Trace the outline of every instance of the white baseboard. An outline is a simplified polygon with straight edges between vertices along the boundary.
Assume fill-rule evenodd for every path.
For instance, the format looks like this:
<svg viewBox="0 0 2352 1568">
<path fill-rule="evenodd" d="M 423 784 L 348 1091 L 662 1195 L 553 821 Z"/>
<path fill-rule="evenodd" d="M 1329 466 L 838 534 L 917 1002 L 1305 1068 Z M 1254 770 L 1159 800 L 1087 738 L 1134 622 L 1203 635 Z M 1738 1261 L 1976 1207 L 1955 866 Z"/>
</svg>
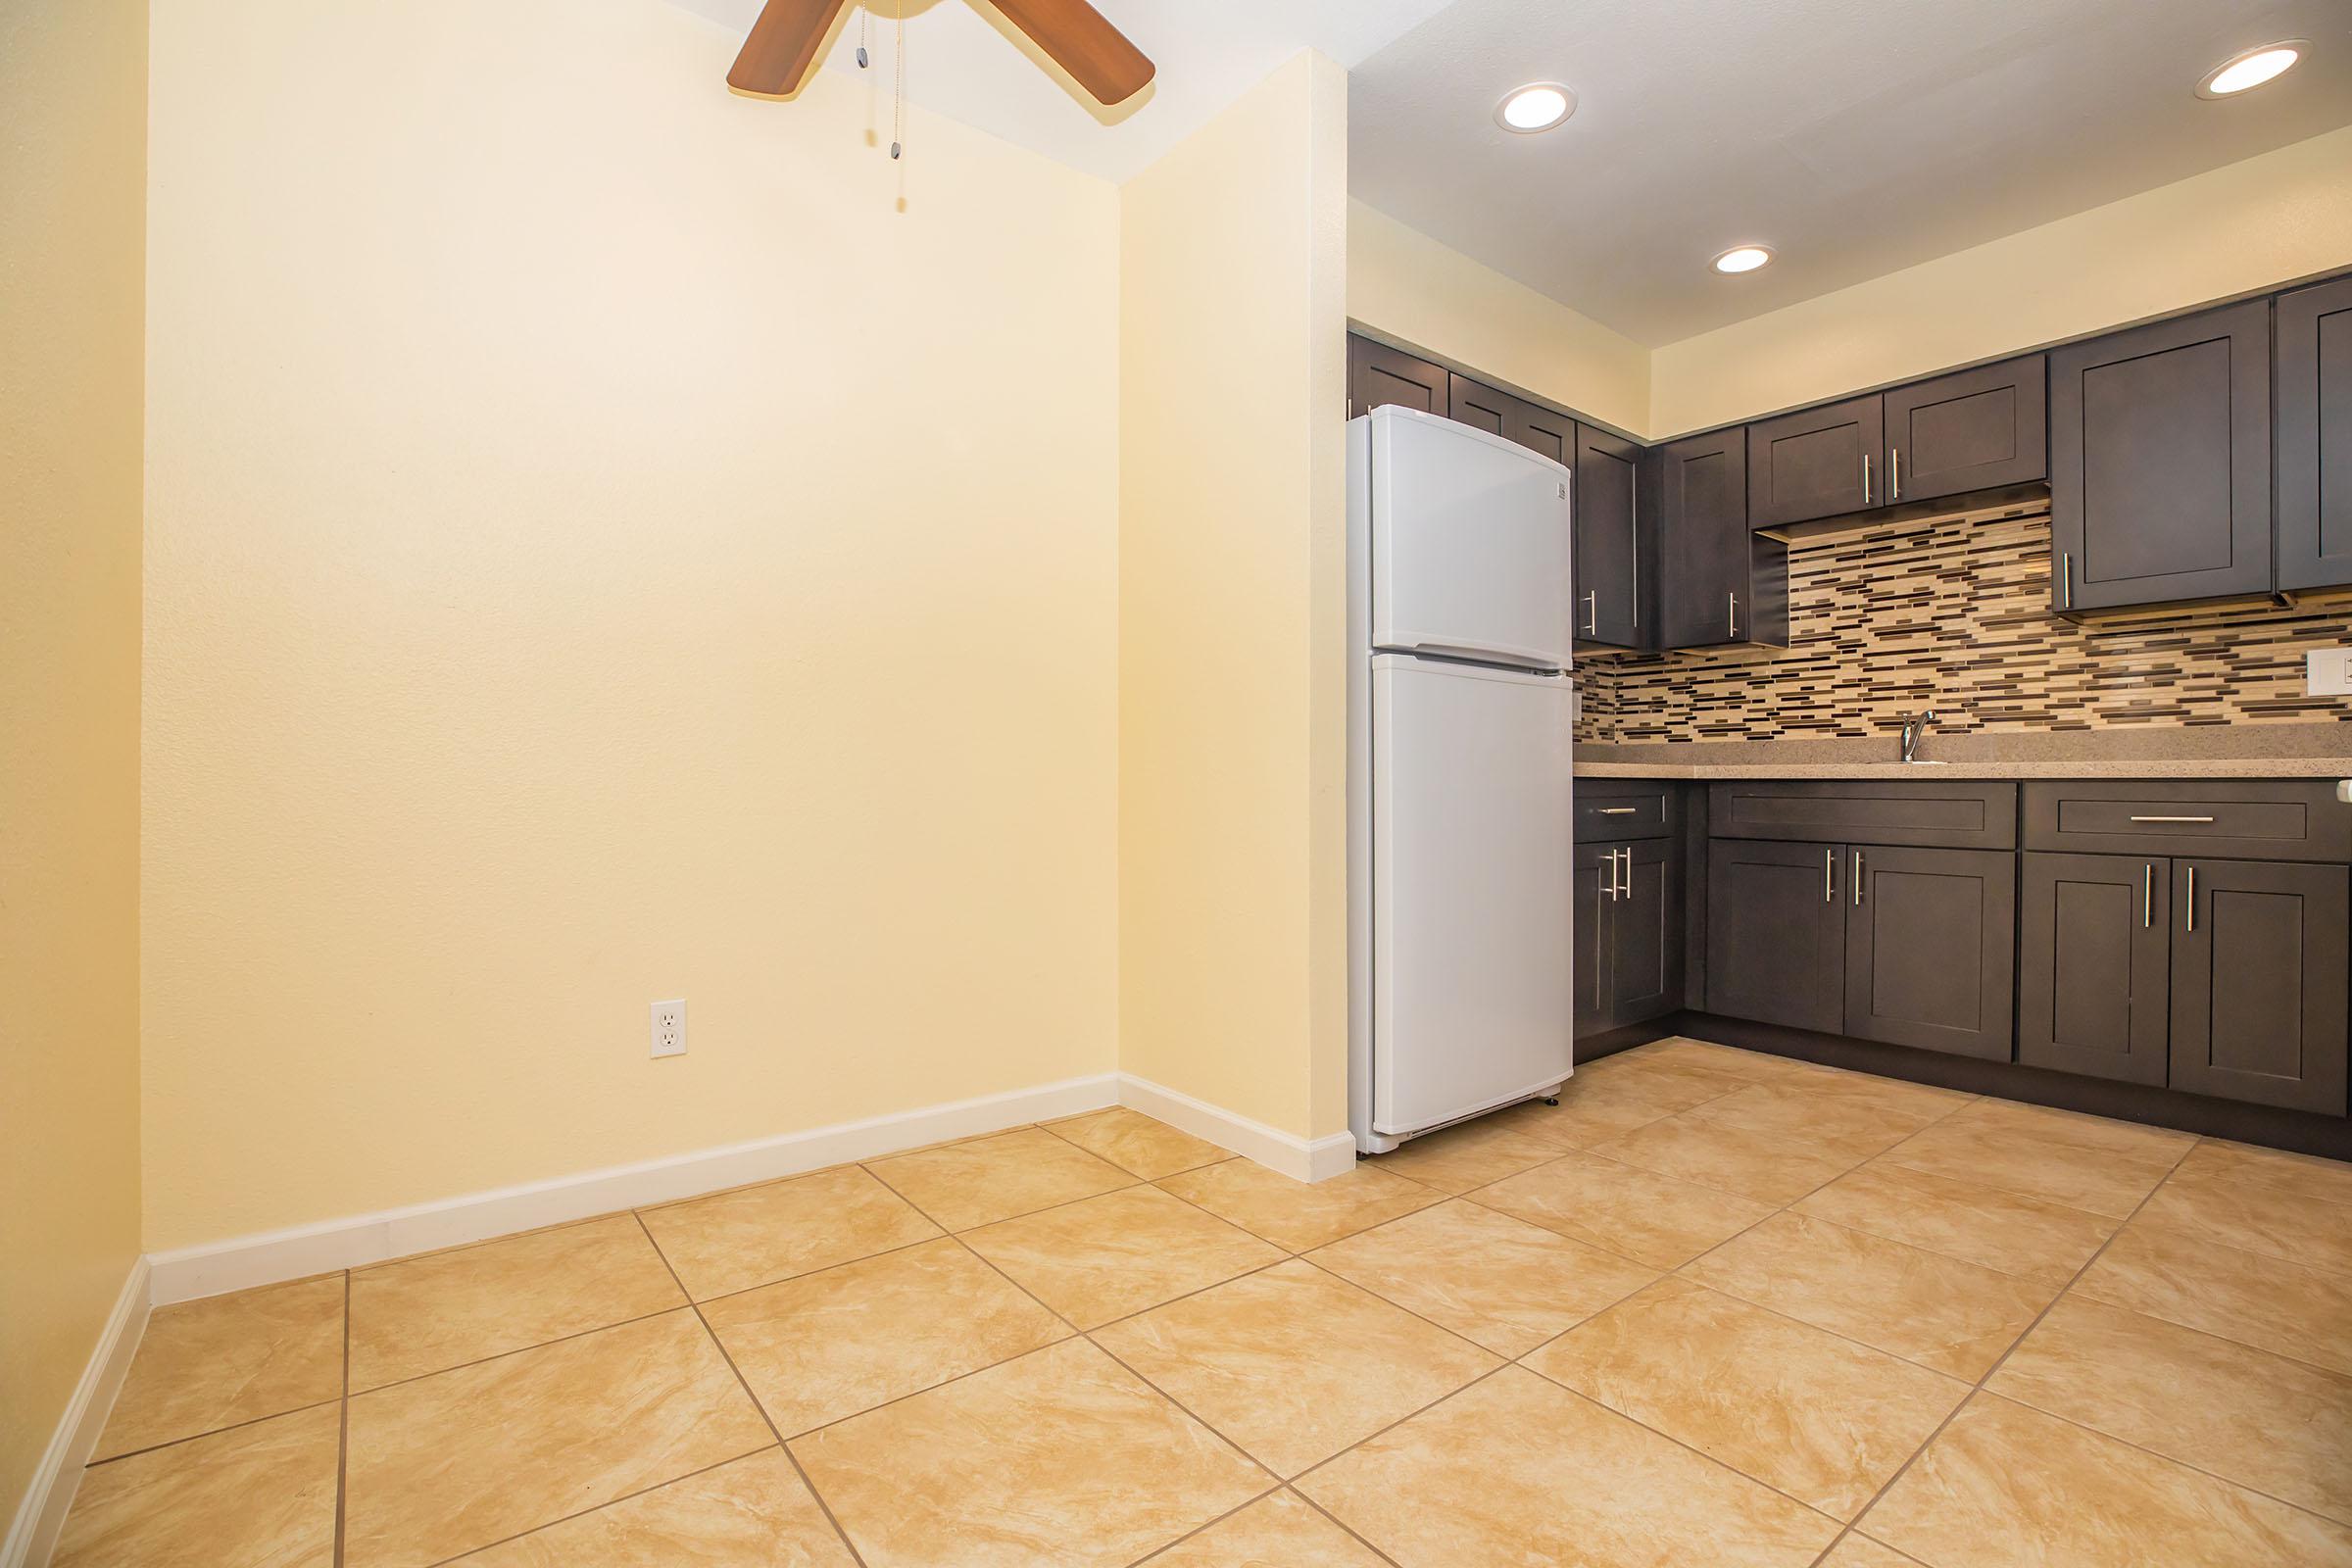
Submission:
<svg viewBox="0 0 2352 1568">
<path fill-rule="evenodd" d="M 1109 1106 L 1119 1102 L 1117 1074 L 1102 1074 L 666 1158 L 150 1255 L 154 1305 L 161 1305 L 324 1273 L 689 1197 Z"/>
<path fill-rule="evenodd" d="M 34 1472 L 0 1550 L 0 1568 L 47 1568 L 86 1463 L 96 1446 L 148 1322 L 151 1295 L 150 1265 L 144 1257 L 134 1261 L 99 1339 Z"/>
<path fill-rule="evenodd" d="M 1352 1135 L 1343 1132 L 1310 1142 L 1132 1074 L 1118 1075 L 1118 1102 L 1301 1181 L 1316 1182 L 1344 1173 L 1355 1164 L 1356 1152 Z"/>
</svg>

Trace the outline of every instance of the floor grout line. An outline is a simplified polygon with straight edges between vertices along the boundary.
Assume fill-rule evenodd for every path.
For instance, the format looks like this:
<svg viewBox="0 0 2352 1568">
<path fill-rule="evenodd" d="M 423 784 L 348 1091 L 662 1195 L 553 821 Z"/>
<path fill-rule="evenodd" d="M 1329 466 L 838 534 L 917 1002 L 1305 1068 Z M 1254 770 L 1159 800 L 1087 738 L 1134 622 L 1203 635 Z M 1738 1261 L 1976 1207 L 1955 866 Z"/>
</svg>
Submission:
<svg viewBox="0 0 2352 1568">
<path fill-rule="evenodd" d="M 124 1460 L 141 1457 L 294 1415 L 308 1413 L 341 1401 L 341 1396 L 309 1400 L 305 1403 L 265 1415 L 246 1418 L 185 1436 L 149 1445 L 143 1447 L 85 1462 L 83 1472 L 111 1466 Z"/>
<path fill-rule="evenodd" d="M 1284 1488 L 1277 1477 L 1277 1484 L 1258 1493 L 1238 1505 L 1189 1530 L 1165 1544 L 1152 1548 L 1139 1557 L 1131 1560 L 1126 1568 L 1147 1568 L 1148 1564 L 1217 1526 L 1282 1492 Z"/>
<path fill-rule="evenodd" d="M 478 1554 L 626 1503 L 770 1451 L 776 1445 L 770 1444 L 701 1466 L 677 1476 L 646 1486 L 478 1545 L 469 1546 L 450 1556 L 431 1560 L 420 1568 L 443 1568 L 449 1564 L 460 1563 Z"/>
<path fill-rule="evenodd" d="M 1400 1568 L 1396 1559 L 1382 1549 L 1361 1533 L 1292 1484 L 1286 1483 L 1284 1490 L 1362 1545 L 1383 1563 L 1393 1568 Z"/>
<path fill-rule="evenodd" d="M 709 1342 L 718 1352 L 743 1393 L 819 1508 L 856 1563 L 864 1568 L 865 1560 L 797 1456 L 791 1450 L 766 1408 L 749 1383 L 722 1341 L 712 1329 L 697 1303 L 692 1308 Z M 631 1211 L 640 1228 L 664 1264 L 681 1293 L 689 1295 L 646 1224 L 642 1213 Z"/>
<path fill-rule="evenodd" d="M 1991 1380 L 2097 1261 L 2171 1177 L 2172 1173 L 2198 1141 L 2193 1139 L 2094 1251 L 1973 1385 L 1970 1391 L 1914 1449 L 1814 1560 L 1817 1568 L 1845 1537 L 1856 1532 L 1860 1525 L 1925 1454 L 1959 1415 L 1986 1391 L 1985 1385 Z"/>
</svg>

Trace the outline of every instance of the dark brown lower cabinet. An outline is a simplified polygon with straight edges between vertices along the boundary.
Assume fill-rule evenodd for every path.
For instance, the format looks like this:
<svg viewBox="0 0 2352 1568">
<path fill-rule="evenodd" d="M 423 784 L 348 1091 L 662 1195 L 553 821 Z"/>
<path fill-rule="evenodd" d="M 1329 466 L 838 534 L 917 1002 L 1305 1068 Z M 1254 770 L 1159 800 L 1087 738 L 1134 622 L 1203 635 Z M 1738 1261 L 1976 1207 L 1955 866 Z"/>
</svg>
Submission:
<svg viewBox="0 0 2352 1568">
<path fill-rule="evenodd" d="M 1606 1011 L 1606 908 L 1614 880 L 1616 845 L 1577 843 L 1573 851 L 1573 949 L 1574 1031 L 1579 1038 L 1600 1033 L 1612 1027 Z"/>
<path fill-rule="evenodd" d="M 1844 849 L 1837 845 L 1719 839 L 1710 841 L 1706 906 L 1706 1009 L 1726 1015 L 1832 1033 L 1843 1032 L 1845 1004 L 1845 911 L 1840 897 Z"/>
<path fill-rule="evenodd" d="M 1947 849 L 1852 847 L 1847 852 L 1843 1033 L 1854 1037 L 1998 1060 L 2012 1056 L 2017 861 L 2011 853 Z"/>
<path fill-rule="evenodd" d="M 1679 858 L 1670 840 L 1653 839 L 1622 845 L 1618 877 L 1618 897 L 1611 906 L 1608 954 L 1609 1011 L 1613 1028 L 1644 1021 L 1680 1007 L 1683 931 Z"/>
<path fill-rule="evenodd" d="M 2172 861 L 2168 858 L 2029 852 L 2022 858 L 2019 930 L 2019 1060 L 2032 1066 L 2159 1086 L 2167 1082 L 2170 998 Z"/>
<path fill-rule="evenodd" d="M 2170 1084 L 2174 1089 L 2340 1116 L 2347 1111 L 2347 969 L 2352 960 L 2351 872 L 2342 866 L 2183 858 L 2174 861 L 2175 927 L 2171 1009 Z"/>
<path fill-rule="evenodd" d="M 1576 1030 L 1586 1036 L 1635 1024 L 1674 1011 L 1682 1005 L 1683 931 L 1680 861 L 1673 840 L 1656 838 L 1627 842 L 1578 845 L 1575 861 Z"/>
</svg>

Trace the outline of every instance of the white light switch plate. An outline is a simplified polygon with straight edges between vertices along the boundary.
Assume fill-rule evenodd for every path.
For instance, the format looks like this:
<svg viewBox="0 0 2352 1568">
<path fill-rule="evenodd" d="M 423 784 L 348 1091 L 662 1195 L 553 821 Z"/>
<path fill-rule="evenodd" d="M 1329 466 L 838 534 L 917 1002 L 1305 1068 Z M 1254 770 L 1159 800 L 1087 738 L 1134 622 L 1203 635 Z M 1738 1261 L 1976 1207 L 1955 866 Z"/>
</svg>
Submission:
<svg viewBox="0 0 2352 1568">
<path fill-rule="evenodd" d="M 2307 653 L 2307 695 L 2352 695 L 2352 648 L 2310 649 Z"/>
</svg>

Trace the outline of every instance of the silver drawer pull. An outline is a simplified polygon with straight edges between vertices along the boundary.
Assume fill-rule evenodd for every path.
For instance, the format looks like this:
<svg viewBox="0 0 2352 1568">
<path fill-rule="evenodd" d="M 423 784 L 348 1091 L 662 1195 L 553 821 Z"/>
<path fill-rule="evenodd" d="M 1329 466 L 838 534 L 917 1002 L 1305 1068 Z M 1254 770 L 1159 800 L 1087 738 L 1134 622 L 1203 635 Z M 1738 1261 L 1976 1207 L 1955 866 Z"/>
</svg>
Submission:
<svg viewBox="0 0 2352 1568">
<path fill-rule="evenodd" d="M 2129 820 L 2135 823 L 2166 823 L 2210 824 L 2216 819 L 2210 815 L 2132 815 Z"/>
<path fill-rule="evenodd" d="M 1618 807 L 1597 808 L 1597 814 L 1611 815 L 1624 814 L 1634 814 L 1638 808 L 1631 807 Z"/>
</svg>

